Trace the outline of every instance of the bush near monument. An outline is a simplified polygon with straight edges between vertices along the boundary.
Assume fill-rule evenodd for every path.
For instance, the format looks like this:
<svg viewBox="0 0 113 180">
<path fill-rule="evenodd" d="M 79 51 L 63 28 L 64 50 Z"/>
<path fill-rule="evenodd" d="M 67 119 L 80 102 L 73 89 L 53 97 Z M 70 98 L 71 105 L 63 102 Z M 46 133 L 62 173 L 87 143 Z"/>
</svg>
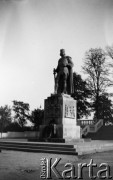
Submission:
<svg viewBox="0 0 113 180">
<path fill-rule="evenodd" d="M 108 97 L 103 94 L 100 96 L 99 97 L 98 103 L 99 107 L 98 118 L 101 119 L 105 120 L 104 121 L 104 124 L 106 124 L 110 122 L 112 123 L 113 121 L 113 106 L 111 101 Z M 94 102 L 92 106 L 92 108 L 93 106 L 95 110 L 96 103 Z M 94 120 L 96 117 L 96 112 L 94 115 Z"/>
<path fill-rule="evenodd" d="M 38 109 L 34 109 L 31 113 L 31 117 L 30 120 L 33 124 L 34 128 L 34 130 L 39 130 L 39 126 L 42 124 L 44 117 L 44 110 L 40 109 L 36 108 Z"/>
<path fill-rule="evenodd" d="M 4 132 L 21 132 L 28 131 L 32 131 L 32 127 L 28 126 L 24 126 L 23 129 L 17 122 L 13 122 L 4 128 Z"/>
</svg>

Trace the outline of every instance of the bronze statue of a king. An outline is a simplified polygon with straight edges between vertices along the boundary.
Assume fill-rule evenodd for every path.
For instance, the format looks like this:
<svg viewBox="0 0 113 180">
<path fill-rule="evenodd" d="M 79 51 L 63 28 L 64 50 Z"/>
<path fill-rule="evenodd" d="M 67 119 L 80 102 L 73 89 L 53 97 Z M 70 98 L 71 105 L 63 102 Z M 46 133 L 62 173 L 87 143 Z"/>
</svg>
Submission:
<svg viewBox="0 0 113 180">
<path fill-rule="evenodd" d="M 65 51 L 66 50 L 62 49 L 60 51 L 60 55 L 61 57 L 58 62 L 57 68 L 53 71 L 55 79 L 55 94 L 57 94 L 62 93 L 71 95 L 73 91 L 73 69 L 74 63 L 73 65 L 72 58 L 70 56 L 66 56 Z"/>
</svg>

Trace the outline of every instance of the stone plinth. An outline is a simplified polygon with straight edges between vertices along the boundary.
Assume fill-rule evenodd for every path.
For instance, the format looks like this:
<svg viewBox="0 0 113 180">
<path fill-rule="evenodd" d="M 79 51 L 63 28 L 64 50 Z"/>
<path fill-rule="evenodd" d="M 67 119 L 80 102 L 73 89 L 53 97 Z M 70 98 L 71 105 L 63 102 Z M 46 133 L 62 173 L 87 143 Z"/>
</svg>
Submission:
<svg viewBox="0 0 113 180">
<path fill-rule="evenodd" d="M 52 95 L 45 100 L 44 111 L 45 112 L 44 116 L 44 120 L 43 125 L 40 126 L 40 138 L 53 138 L 69 140 L 79 139 L 80 137 L 80 126 L 77 126 L 77 105 L 76 100 L 75 100 L 69 95 L 63 94 L 57 95 L 59 94 L 55 94 L 53 95 Z"/>
</svg>

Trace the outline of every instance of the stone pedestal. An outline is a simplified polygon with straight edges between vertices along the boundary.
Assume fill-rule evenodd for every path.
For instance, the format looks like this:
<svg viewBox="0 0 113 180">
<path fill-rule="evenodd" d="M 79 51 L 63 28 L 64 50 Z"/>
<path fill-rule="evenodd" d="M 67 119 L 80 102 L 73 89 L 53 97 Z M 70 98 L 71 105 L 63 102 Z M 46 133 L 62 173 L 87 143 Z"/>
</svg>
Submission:
<svg viewBox="0 0 113 180">
<path fill-rule="evenodd" d="M 57 95 L 59 94 L 54 94 L 52 95 L 46 99 L 45 98 L 44 113 L 44 120 L 43 125 L 40 126 L 40 138 L 52 138 L 61 140 L 72 141 L 80 138 L 80 126 L 77 126 L 77 105 L 76 100 L 75 100 L 69 95 L 63 94 Z"/>
</svg>

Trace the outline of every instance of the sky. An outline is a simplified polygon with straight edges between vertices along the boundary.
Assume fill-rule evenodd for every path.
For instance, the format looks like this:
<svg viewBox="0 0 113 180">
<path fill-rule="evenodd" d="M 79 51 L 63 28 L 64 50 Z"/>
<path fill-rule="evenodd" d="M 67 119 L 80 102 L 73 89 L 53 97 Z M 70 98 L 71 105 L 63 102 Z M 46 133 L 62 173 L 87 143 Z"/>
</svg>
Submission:
<svg viewBox="0 0 113 180">
<path fill-rule="evenodd" d="M 100 47 L 104 48 L 108 45 L 113 45 L 113 0 L 0 0 L 0 106 L 11 105 L 13 100 L 22 101 L 29 104 L 31 110 L 44 105 L 44 100 L 54 92 L 54 83 L 53 68 L 56 68 L 58 62 L 60 49 L 64 48 L 66 51 L 66 55 L 71 56 L 74 63 L 74 71 L 84 76 L 82 72 L 83 61 L 86 50 L 87 51 L 91 48 L 95 48 Z"/>
</svg>

